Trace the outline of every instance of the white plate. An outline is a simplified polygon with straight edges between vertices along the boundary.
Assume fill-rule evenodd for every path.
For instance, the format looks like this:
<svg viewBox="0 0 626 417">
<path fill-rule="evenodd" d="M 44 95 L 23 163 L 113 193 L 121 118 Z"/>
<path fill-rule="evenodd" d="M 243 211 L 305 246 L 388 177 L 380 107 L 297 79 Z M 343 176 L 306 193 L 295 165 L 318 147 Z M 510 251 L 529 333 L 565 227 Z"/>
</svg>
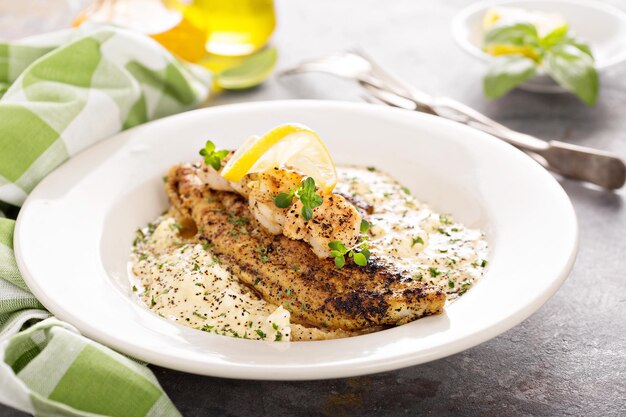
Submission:
<svg viewBox="0 0 626 417">
<path fill-rule="evenodd" d="M 74 325 L 87 336 L 127 354 L 158 365 L 194 373 L 225 377 L 259 379 L 309 379 L 339 377 L 383 371 L 422 363 L 456 353 L 490 339 L 516 325 L 538 309 L 561 285 L 574 263 L 578 239 L 576 216 L 566 194 L 550 174 L 521 152 L 488 135 L 442 119 L 413 112 L 363 104 L 315 101 L 278 101 L 217 107 L 189 112 L 138 127 L 106 140 L 73 158 L 42 181 L 25 202 L 16 225 L 15 250 L 21 273 L 39 300 L 58 317 Z M 152 220 L 167 207 L 161 177 L 173 163 L 198 159 L 197 151 L 209 137 L 221 147 L 235 148 L 251 133 L 261 133 L 278 124 L 290 121 L 304 122 L 319 133 L 338 162 L 374 165 L 398 177 L 422 200 L 472 226 L 486 231 L 491 249 L 487 273 L 477 285 L 446 309 L 446 313 L 377 333 L 341 340 L 294 343 L 273 343 L 230 338 L 197 331 L 160 318 L 134 300 L 126 269 L 135 229 Z"/>
<path fill-rule="evenodd" d="M 468 7 L 456 15 L 452 23 L 453 36 L 458 44 L 471 55 L 486 62 L 493 60 L 492 56 L 483 52 L 482 47 L 484 34 L 482 27 L 483 16 L 488 9 L 498 6 L 516 7 L 547 12 L 555 12 L 561 14 L 570 24 L 571 29 L 590 45 L 596 61 L 596 69 L 602 70 L 626 61 L 626 12 L 599 1 L 567 0 L 489 0 Z M 567 91 L 558 85 L 548 75 L 539 75 L 519 86 L 529 91 L 549 93 L 554 93 Z"/>
</svg>

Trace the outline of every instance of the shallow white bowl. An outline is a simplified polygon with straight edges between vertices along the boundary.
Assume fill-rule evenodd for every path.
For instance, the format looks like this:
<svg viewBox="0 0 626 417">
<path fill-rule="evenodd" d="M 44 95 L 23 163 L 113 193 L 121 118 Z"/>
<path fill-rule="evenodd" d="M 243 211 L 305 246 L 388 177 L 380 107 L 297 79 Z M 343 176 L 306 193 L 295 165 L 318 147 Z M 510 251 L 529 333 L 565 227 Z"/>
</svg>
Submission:
<svg viewBox="0 0 626 417">
<path fill-rule="evenodd" d="M 460 46 L 472 56 L 488 63 L 493 57 L 482 50 L 484 32 L 482 28 L 482 20 L 486 11 L 492 7 L 501 6 L 516 7 L 547 12 L 555 12 L 561 14 L 570 24 L 571 29 L 590 45 L 596 61 L 596 67 L 600 71 L 626 61 L 626 12 L 600 1 L 566 0 L 490 0 L 469 6 L 456 15 L 452 23 L 452 29 L 453 37 Z M 558 85 L 547 75 L 538 75 L 519 87 L 529 91 L 549 93 L 565 92 L 563 88 Z"/>
<path fill-rule="evenodd" d="M 15 251 L 20 269 L 31 290 L 52 313 L 77 327 L 83 334 L 127 354 L 159 365 L 190 372 L 223 377 L 261 379 L 309 379 L 339 377 L 383 371 L 430 361 L 464 350 L 506 331 L 536 311 L 561 285 L 574 263 L 578 240 L 577 221 L 569 199 L 553 177 L 522 152 L 490 136 L 455 123 L 419 113 L 363 104 L 314 101 L 278 101 L 217 107 L 177 115 L 135 128 L 102 142 L 73 158 L 42 181 L 28 198 L 18 217 L 15 238 Z M 374 165 L 398 177 L 423 201 L 473 227 L 486 231 L 491 250 L 486 274 L 478 284 L 457 301 L 448 306 L 445 313 L 377 333 L 341 340 L 293 343 L 273 343 L 230 338 L 190 329 L 158 317 L 134 299 L 128 280 L 127 263 L 135 229 L 148 223 L 167 207 L 161 179 L 169 166 L 178 162 L 198 159 L 197 151 L 209 137 L 220 147 L 235 148 L 251 133 L 261 133 L 278 124 L 290 121 L 305 123 L 321 134 L 338 163 Z"/>
</svg>

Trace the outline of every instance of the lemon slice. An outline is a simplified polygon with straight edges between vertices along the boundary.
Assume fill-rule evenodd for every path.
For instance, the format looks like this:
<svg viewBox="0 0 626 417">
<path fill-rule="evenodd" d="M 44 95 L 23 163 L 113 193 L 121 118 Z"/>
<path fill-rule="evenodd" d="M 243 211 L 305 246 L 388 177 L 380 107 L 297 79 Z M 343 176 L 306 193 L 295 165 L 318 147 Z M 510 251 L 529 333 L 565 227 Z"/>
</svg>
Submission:
<svg viewBox="0 0 626 417">
<path fill-rule="evenodd" d="M 336 185 L 337 179 L 335 165 L 325 145 L 316 133 L 309 128 L 300 124 L 291 123 L 278 126 L 261 136 L 252 136 L 237 150 L 222 170 L 222 177 L 234 182 L 240 181 L 247 173 L 261 172 L 274 167 L 288 167 L 314 179 L 318 187 L 326 192 L 331 192 Z"/>
</svg>

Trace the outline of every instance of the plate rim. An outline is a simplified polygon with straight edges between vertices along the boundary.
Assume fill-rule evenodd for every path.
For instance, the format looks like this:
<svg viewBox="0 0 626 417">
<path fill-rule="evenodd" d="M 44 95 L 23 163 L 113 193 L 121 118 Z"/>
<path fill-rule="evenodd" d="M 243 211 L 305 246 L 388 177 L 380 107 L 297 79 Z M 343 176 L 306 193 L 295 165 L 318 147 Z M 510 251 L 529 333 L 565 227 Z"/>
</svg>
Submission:
<svg viewBox="0 0 626 417">
<path fill-rule="evenodd" d="M 53 174 L 69 164 L 83 153 L 103 142 L 109 141 L 114 139 L 128 141 L 134 132 L 144 129 L 150 124 L 167 123 L 183 114 L 228 111 L 244 111 L 258 107 L 287 106 L 295 105 L 323 108 L 329 106 L 350 109 L 372 109 L 372 105 L 364 103 L 331 101 L 327 100 L 273 100 L 267 101 L 231 104 L 198 109 L 156 120 L 127 130 L 105 139 L 73 156 L 58 167 L 38 184 L 26 200 L 19 213 L 15 228 L 14 245 L 18 267 L 28 286 L 40 302 L 58 318 L 69 323 L 80 331 L 85 336 L 113 349 L 147 361 L 157 365 L 196 374 L 235 379 L 282 380 L 316 380 L 355 376 L 383 372 L 425 363 L 461 352 L 491 339 L 516 326 L 535 312 L 553 296 L 568 277 L 577 257 L 579 245 L 579 231 L 578 220 L 573 206 L 569 198 L 557 180 L 546 171 L 544 176 L 555 185 L 567 207 L 573 221 L 573 236 L 572 247 L 565 265 L 544 291 L 516 312 L 491 324 L 485 328 L 462 338 L 452 343 L 448 343 L 434 351 L 419 355 L 409 352 L 394 356 L 393 360 L 368 362 L 347 368 L 326 363 L 316 369 L 310 367 L 308 373 L 297 375 L 298 370 L 303 370 L 301 365 L 297 367 L 290 365 L 272 369 L 276 375 L 268 373 L 267 364 L 221 364 L 209 373 L 201 369 L 196 368 L 192 362 L 161 356 L 139 346 L 130 345 L 123 340 L 110 335 L 104 335 L 88 325 L 74 325 L 75 317 L 66 315 L 65 309 L 46 296 L 33 277 L 25 263 L 22 252 L 22 234 L 23 220 L 29 208 L 29 199 L 41 187 L 45 187 L 49 177 L 54 178 Z M 521 152 L 489 135 L 434 116 L 412 112 L 417 121 L 421 118 L 438 123 L 455 125 L 455 128 L 468 129 L 484 137 L 489 137 L 497 142 L 500 146 L 509 147 L 508 151 Z M 384 112 L 409 112 L 404 110 L 379 107 Z M 543 170 L 538 164 L 537 169 Z"/>
</svg>

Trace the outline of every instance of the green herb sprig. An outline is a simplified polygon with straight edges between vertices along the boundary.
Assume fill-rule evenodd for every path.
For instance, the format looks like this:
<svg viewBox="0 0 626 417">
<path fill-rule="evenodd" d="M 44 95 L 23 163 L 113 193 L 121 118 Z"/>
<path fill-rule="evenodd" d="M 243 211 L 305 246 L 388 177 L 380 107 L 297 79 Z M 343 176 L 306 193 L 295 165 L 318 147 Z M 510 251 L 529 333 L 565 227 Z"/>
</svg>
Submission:
<svg viewBox="0 0 626 417">
<path fill-rule="evenodd" d="M 223 159 L 229 154 L 229 150 L 217 150 L 215 145 L 212 141 L 208 140 L 207 141 L 204 148 L 200 149 L 199 154 L 203 157 L 206 164 L 211 166 L 216 170 L 221 169 Z"/>
<path fill-rule="evenodd" d="M 529 23 L 515 23 L 495 27 L 486 34 L 484 42 L 484 50 L 496 56 L 484 80 L 484 93 L 487 98 L 494 99 L 502 96 L 535 75 L 538 69 L 542 69 L 560 85 L 574 94 L 587 105 L 592 106 L 596 104 L 599 88 L 599 80 L 592 53 L 589 46 L 572 35 L 567 25 L 562 26 L 542 37 L 538 33 L 536 27 Z M 495 50 L 504 45 L 504 52 Z"/>
<path fill-rule="evenodd" d="M 273 197 L 276 206 L 280 208 L 286 208 L 292 205 L 295 199 L 300 200 L 302 204 L 302 208 L 301 212 L 304 219 L 309 222 L 313 217 L 313 209 L 319 206 L 323 203 L 323 197 L 316 193 L 317 187 L 313 178 L 311 177 L 306 177 L 298 188 L 285 193 L 281 193 Z"/>
<path fill-rule="evenodd" d="M 368 249 L 369 246 L 367 240 L 367 233 L 371 226 L 371 225 L 368 221 L 363 219 L 360 225 L 360 231 L 362 234 L 361 241 L 356 245 L 350 248 L 347 248 L 344 243 L 339 240 L 328 243 L 329 248 L 332 249 L 330 253 L 334 260 L 336 267 L 341 269 L 345 266 L 346 260 L 346 255 L 353 260 L 356 265 L 363 267 L 368 264 L 370 257 L 370 253 Z"/>
</svg>

